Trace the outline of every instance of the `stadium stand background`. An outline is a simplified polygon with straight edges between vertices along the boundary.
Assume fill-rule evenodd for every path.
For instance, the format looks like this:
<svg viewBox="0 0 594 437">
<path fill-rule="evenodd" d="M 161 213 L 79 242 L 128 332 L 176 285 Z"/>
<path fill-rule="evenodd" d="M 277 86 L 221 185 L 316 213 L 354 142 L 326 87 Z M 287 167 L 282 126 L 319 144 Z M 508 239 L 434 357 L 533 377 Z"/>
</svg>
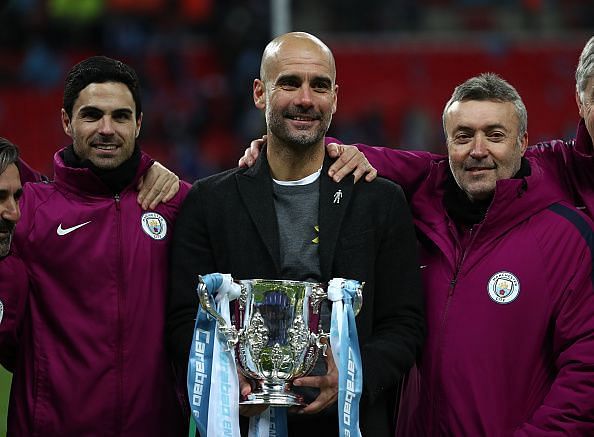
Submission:
<svg viewBox="0 0 594 437">
<path fill-rule="evenodd" d="M 270 0 L 6 0 L 0 3 L 0 134 L 19 144 L 26 161 L 51 176 L 51 157 L 59 147 L 69 144 L 59 122 L 64 75 L 75 62 L 93 54 L 104 54 L 129 62 L 139 73 L 143 87 L 144 121 L 140 140 L 143 148 L 188 181 L 235 165 L 246 144 L 264 132 L 263 118 L 250 99 L 253 79 L 257 77 L 262 49 L 270 37 Z M 572 138 L 578 118 L 574 97 L 574 72 L 580 50 L 594 32 L 594 3 L 590 0 L 364 0 L 301 0 L 292 4 L 292 29 L 313 32 L 329 44 L 336 56 L 339 87 L 339 106 L 330 133 L 346 142 L 361 142 L 443 152 L 441 112 L 455 85 L 480 72 L 492 71 L 500 74 L 518 88 L 528 107 L 530 142 L 554 138 Z M 5 400 L 10 381 L 5 373 L 0 375 L 0 390 Z M 4 433 L 5 415 L 0 394 L 0 436 Z"/>
</svg>

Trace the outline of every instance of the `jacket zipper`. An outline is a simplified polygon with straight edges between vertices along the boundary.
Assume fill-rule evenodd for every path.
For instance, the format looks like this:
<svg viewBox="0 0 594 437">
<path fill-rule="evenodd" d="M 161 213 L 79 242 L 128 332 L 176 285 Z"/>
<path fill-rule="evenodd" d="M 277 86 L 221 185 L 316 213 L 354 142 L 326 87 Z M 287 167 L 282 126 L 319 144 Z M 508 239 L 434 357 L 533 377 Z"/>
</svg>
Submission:
<svg viewBox="0 0 594 437">
<path fill-rule="evenodd" d="M 458 277 L 467 255 L 474 240 L 476 235 L 474 231 L 474 227 L 471 227 L 468 242 L 454 269 L 454 274 L 450 282 L 445 306 L 440 326 L 440 337 L 437 346 L 439 353 L 439 361 L 442 361 L 443 345 L 443 340 L 447 317 L 449 309 L 457 283 Z M 433 427 L 437 426 L 440 420 L 438 412 L 438 404 L 435 393 L 433 393 L 432 411 L 434 419 L 431 424 Z M 435 361 L 432 370 L 433 376 L 433 380 L 437 381 L 436 370 L 438 366 Z M 430 436 L 436 434 L 436 430 L 432 428 Z M 434 383 L 434 389 L 437 384 Z"/>
<path fill-rule="evenodd" d="M 116 367 L 117 383 L 116 394 L 115 415 L 116 435 L 122 435 L 123 413 L 123 344 L 123 328 L 122 315 L 124 300 L 122 282 L 123 274 L 122 276 L 123 264 L 122 245 L 121 200 L 119 194 L 115 194 L 114 198 L 116 210 L 116 219 L 117 237 L 116 241 L 117 247 L 117 261 L 116 274 L 118 306 L 117 311 L 116 354 Z"/>
</svg>

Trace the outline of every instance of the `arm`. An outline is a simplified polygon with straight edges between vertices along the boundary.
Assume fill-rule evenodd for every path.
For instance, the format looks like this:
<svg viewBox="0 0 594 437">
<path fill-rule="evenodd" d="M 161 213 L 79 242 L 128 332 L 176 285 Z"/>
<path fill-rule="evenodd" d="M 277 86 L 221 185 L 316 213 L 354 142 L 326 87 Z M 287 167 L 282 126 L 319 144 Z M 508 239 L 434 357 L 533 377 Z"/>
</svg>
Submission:
<svg viewBox="0 0 594 437">
<path fill-rule="evenodd" d="M 421 350 L 425 334 L 424 305 L 418 260 L 416 239 L 412 219 L 402 191 L 398 189 L 392 201 L 387 221 L 387 230 L 380 236 L 381 241 L 375 264 L 375 284 L 373 306 L 373 331 L 371 337 L 361 349 L 364 374 L 364 393 L 371 405 L 387 389 L 394 389 L 401 378 L 413 365 Z"/>
<path fill-rule="evenodd" d="M 338 182 L 348 175 L 353 174 L 355 184 L 363 175 L 368 183 L 377 177 L 377 172 L 369 163 L 363 154 L 357 151 L 354 146 L 347 146 L 340 144 L 335 138 L 326 137 L 325 140 L 327 154 L 332 158 L 337 158 L 335 162 L 330 168 L 328 174 L 336 182 Z M 265 135 L 260 139 L 253 140 L 240 159 L 238 163 L 238 167 L 251 167 L 256 161 L 262 147 L 266 142 L 267 136 Z"/>
<path fill-rule="evenodd" d="M 384 177 L 393 181 L 400 185 L 408 197 L 416 190 L 418 186 L 429 174 L 431 163 L 436 160 L 441 160 L 447 158 L 443 156 L 421 151 L 408 151 L 383 147 L 374 147 L 362 144 L 354 145 L 363 153 L 369 162 L 377 171 L 378 175 Z"/>
<path fill-rule="evenodd" d="M 552 326 L 552 347 L 556 376 L 548 393 L 542 403 L 529 420 L 516 430 L 513 436 L 584 435 L 594 435 L 594 388 L 592 384 L 594 380 L 594 290 L 592 284 L 592 258 L 589 249 L 585 249 L 580 253 L 569 253 L 571 261 L 567 263 L 576 267 L 567 270 L 563 278 L 568 278 L 566 287 L 561 287 L 563 294 L 555 310 L 556 314 Z M 591 238 L 593 231 L 588 231 Z"/>
<path fill-rule="evenodd" d="M 582 119 L 578 126 L 575 141 L 553 140 L 536 144 L 527 149 L 526 156 L 538 159 L 546 169 L 548 182 L 557 184 L 572 196 L 574 204 L 588 206 L 588 215 L 593 216 L 593 208 L 591 204 L 591 193 L 594 186 L 594 148 L 589 134 Z"/>
</svg>

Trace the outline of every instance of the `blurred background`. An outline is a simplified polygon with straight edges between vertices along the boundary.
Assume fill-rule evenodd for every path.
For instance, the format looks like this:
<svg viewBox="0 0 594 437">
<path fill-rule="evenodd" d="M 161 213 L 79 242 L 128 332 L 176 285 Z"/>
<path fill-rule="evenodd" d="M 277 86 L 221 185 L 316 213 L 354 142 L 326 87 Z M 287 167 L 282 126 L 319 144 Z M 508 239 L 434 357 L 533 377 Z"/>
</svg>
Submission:
<svg viewBox="0 0 594 437">
<path fill-rule="evenodd" d="M 440 114 L 454 87 L 472 75 L 487 71 L 499 73 L 517 88 L 528 107 L 530 143 L 553 138 L 573 138 L 578 118 L 574 97 L 574 73 L 580 51 L 594 31 L 594 2 L 590 0 L 299 0 L 67 0 L 0 0 L 0 134 L 18 144 L 27 162 L 51 176 L 52 154 L 70 142 L 61 129 L 60 114 L 64 76 L 73 64 L 89 56 L 102 54 L 124 60 L 138 71 L 143 88 L 144 119 L 140 141 L 143 148 L 188 181 L 234 166 L 249 141 L 264 134 L 263 118 L 252 102 L 252 82 L 258 75 L 261 52 L 273 35 L 286 30 L 304 30 L 315 34 L 327 43 L 336 56 L 340 104 L 329 133 L 347 143 L 354 142 L 436 151 L 444 151 Z M 0 373 L 0 393 L 8 390 L 8 376 Z M 0 394 L 0 436 L 4 432 L 3 399 Z"/>
<path fill-rule="evenodd" d="M 414 149 L 443 150 L 440 114 L 455 85 L 484 70 L 497 72 L 516 86 L 528 106 L 530 143 L 555 137 L 572 137 L 578 119 L 574 98 L 574 71 L 581 48 L 594 31 L 594 2 L 590 0 L 364 0 L 149 0 L 3 0 L 0 9 L 0 134 L 19 144 L 26 159 L 36 168 L 51 176 L 51 157 L 58 148 L 69 143 L 59 123 L 64 76 L 73 64 L 91 55 L 103 54 L 123 60 L 138 70 L 143 87 L 144 121 L 140 140 L 144 149 L 189 181 L 235 165 L 247 143 L 264 132 L 262 115 L 254 108 L 251 93 L 253 79 L 258 76 L 261 52 L 277 28 L 273 23 L 280 4 L 280 27 L 311 32 L 322 38 L 334 52 L 338 69 L 339 105 L 330 133 L 344 141 L 395 146 Z"/>
</svg>

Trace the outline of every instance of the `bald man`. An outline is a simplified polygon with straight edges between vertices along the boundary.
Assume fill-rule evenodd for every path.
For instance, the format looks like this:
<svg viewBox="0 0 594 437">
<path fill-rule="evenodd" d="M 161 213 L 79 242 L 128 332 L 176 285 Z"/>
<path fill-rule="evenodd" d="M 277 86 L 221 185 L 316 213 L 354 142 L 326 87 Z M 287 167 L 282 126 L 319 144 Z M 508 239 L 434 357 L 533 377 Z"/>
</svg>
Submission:
<svg viewBox="0 0 594 437">
<path fill-rule="evenodd" d="M 324 138 L 337 107 L 337 87 L 334 58 L 328 47 L 316 37 L 305 33 L 289 33 L 276 38 L 264 50 L 259 78 L 253 84 L 254 104 L 265 114 L 268 145 L 254 166 L 248 169 L 233 169 L 196 182 L 186 200 L 178 218 L 172 244 L 172 269 L 167 327 L 168 344 L 182 380 L 185 376 L 198 303 L 195 290 L 197 275 L 213 272 L 231 273 L 235 279 L 260 278 L 326 282 L 335 276 L 365 281 L 362 310 L 356 318 L 363 366 L 363 394 L 361 402 L 361 429 L 364 436 L 392 436 L 394 407 L 398 383 L 417 357 L 424 338 L 424 317 L 414 232 L 410 214 L 401 188 L 382 178 L 368 184 L 354 184 L 352 177 L 337 183 L 325 175 L 332 162 L 325 154 Z M 336 368 L 330 357 L 314 374 L 294 381 L 296 386 L 311 389 L 306 394 L 307 406 L 298 414 L 290 414 L 288 421 L 289 435 L 323 434 L 336 435 L 338 431 L 337 391 L 338 385 Z M 325 308 L 321 318 L 329 319 L 329 309 Z M 242 395 L 249 393 L 249 387 L 242 385 Z"/>
</svg>

